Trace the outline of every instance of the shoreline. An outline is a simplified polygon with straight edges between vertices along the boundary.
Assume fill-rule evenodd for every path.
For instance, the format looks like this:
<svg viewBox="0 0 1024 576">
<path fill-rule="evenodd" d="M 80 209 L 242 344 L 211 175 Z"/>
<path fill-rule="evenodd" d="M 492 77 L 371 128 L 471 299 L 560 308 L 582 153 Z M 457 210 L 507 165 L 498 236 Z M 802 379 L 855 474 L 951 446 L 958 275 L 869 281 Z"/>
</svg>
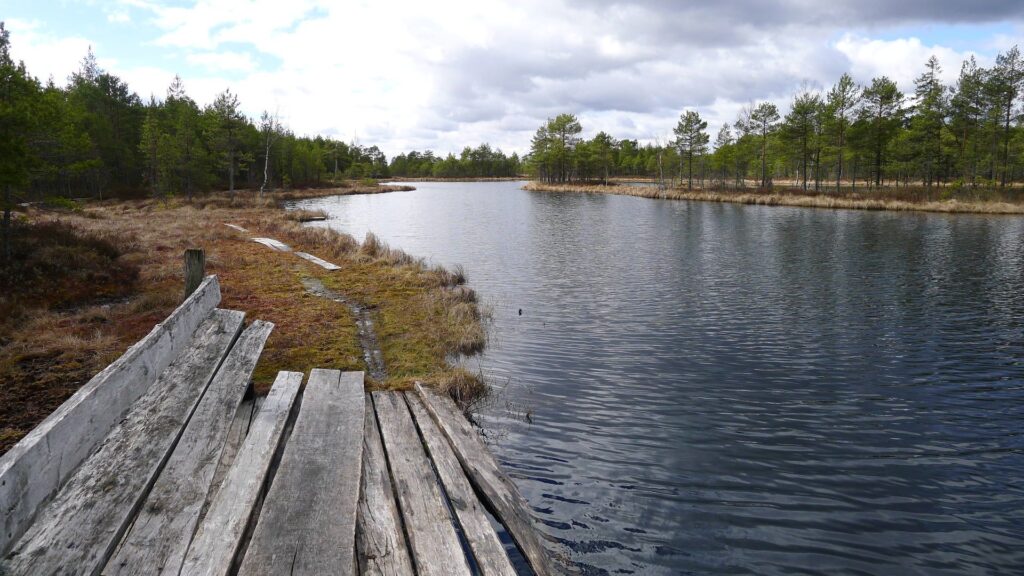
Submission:
<svg viewBox="0 0 1024 576">
<path fill-rule="evenodd" d="M 981 201 L 963 202 L 957 200 L 927 201 L 918 202 L 881 198 L 843 197 L 831 196 L 827 194 L 807 195 L 795 192 L 713 191 L 670 189 L 661 190 L 656 187 L 588 184 L 549 184 L 536 181 L 531 181 L 521 188 L 525 191 L 623 195 L 654 199 L 682 200 L 769 206 L 778 206 L 877 211 L 913 211 L 939 213 L 954 213 L 1000 215 L 1024 215 L 1024 205 L 1005 202 L 985 202 Z"/>
<path fill-rule="evenodd" d="M 302 225 L 303 211 L 287 211 L 284 204 L 295 200 L 338 195 L 373 194 L 409 190 L 409 186 L 352 185 L 344 188 L 276 191 L 259 198 L 255 191 L 236 191 L 233 201 L 226 193 L 213 193 L 186 200 L 108 200 L 83 203 L 71 210 L 32 207 L 17 213 L 16 241 L 22 243 L 10 269 L 22 276 L 19 260 L 49 261 L 45 275 L 0 290 L 0 379 L 7 383 L 0 391 L 0 454 L 5 452 L 89 380 L 167 316 L 180 303 L 182 254 L 186 248 L 204 248 L 208 274 L 219 275 L 223 294 L 222 308 L 246 311 L 248 322 L 258 318 L 276 324 L 253 377 L 257 392 L 265 394 L 278 370 L 308 370 L 315 366 L 367 372 L 368 389 L 410 389 L 418 380 L 443 391 L 465 406 L 485 398 L 487 389 L 478 375 L 448 363 L 449 356 L 476 354 L 486 345 L 486 316 L 460 270 L 443 269 L 388 246 L 371 234 L 361 241 L 331 229 Z M 373 381 L 365 364 L 358 319 L 345 302 L 357 303 L 370 313 L 387 372 L 383 381 Z M 341 266 L 341 270 L 329 271 L 289 254 L 276 252 L 249 239 L 266 235 Z M 340 302 L 308 292 L 305 281 L 313 280 L 346 300 Z M 227 222 L 245 228 L 245 234 L 227 226 Z"/>
<path fill-rule="evenodd" d="M 495 182 L 522 181 L 529 180 L 529 176 L 501 177 L 460 177 L 452 178 L 430 177 L 405 177 L 397 176 L 389 178 L 382 178 L 381 181 L 386 185 L 393 182 L 490 182 Z"/>
</svg>

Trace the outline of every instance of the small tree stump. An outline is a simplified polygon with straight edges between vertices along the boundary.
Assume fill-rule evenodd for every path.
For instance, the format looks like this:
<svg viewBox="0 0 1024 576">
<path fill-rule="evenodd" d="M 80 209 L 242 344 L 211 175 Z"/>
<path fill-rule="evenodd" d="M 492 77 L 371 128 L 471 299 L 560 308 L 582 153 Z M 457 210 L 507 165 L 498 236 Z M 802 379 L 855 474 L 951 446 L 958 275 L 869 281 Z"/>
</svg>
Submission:
<svg viewBox="0 0 1024 576">
<path fill-rule="evenodd" d="M 203 249 L 187 249 L 184 253 L 184 267 L 185 287 L 183 300 L 188 298 L 201 284 L 205 276 L 205 253 Z"/>
</svg>

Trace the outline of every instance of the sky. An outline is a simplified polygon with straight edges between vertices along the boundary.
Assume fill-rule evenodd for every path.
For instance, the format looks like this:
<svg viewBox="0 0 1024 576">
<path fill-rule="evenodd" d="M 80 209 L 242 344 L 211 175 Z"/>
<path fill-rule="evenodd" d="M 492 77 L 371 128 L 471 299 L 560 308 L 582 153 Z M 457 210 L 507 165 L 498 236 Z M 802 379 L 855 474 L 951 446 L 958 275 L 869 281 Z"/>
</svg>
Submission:
<svg viewBox="0 0 1024 576">
<path fill-rule="evenodd" d="M 732 122 L 743 105 L 770 99 L 784 110 L 800 88 L 827 89 L 846 71 L 861 85 L 884 73 L 908 92 L 930 54 L 939 57 L 947 81 L 954 82 L 962 61 L 973 54 L 983 66 L 992 65 L 997 54 L 1024 39 L 1024 0 L 722 0 L 716 1 L 511 0 L 351 1 L 327 0 L 0 0 L 0 17 L 10 30 L 13 57 L 24 61 L 34 76 L 64 84 L 91 46 L 102 68 L 121 77 L 144 99 L 163 99 L 175 73 L 181 76 L 190 95 L 203 106 L 228 87 L 239 96 L 247 116 L 275 110 L 290 129 L 301 136 L 319 134 L 381 148 L 389 157 L 416 149 L 447 153 L 485 141 L 506 151 L 527 152 L 532 135 L 545 119 L 564 112 L 578 115 L 588 138 L 602 129 L 615 137 L 666 143 L 683 110 L 697 110 L 708 122 L 712 139 L 722 123 Z"/>
</svg>

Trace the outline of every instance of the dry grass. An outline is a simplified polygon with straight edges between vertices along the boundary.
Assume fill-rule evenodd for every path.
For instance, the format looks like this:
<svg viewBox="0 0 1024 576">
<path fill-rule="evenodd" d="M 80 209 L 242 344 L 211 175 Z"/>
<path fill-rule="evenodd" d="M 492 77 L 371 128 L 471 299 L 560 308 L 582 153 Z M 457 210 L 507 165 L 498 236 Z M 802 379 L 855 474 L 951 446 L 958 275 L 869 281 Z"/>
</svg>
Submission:
<svg viewBox="0 0 1024 576">
<path fill-rule="evenodd" d="M 297 222 L 308 222 L 322 220 L 326 220 L 328 216 L 326 212 L 322 210 L 308 210 L 303 209 L 299 210 L 291 210 L 286 213 L 287 219 Z"/>
<path fill-rule="evenodd" d="M 915 211 L 955 213 L 1002 214 L 1024 214 L 1024 203 L 976 198 L 967 200 L 955 199 L 934 199 L 912 190 L 904 194 L 885 190 L 877 192 L 845 192 L 839 195 L 805 193 L 799 190 L 762 191 L 659 189 L 655 187 L 600 185 L 555 185 L 538 182 L 530 182 L 523 188 L 530 191 L 628 195 L 647 198 L 720 202 L 775 206 L 790 206 L 841 209 Z"/>
<path fill-rule="evenodd" d="M 166 317 L 182 297 L 182 253 L 186 248 L 201 247 L 207 251 L 207 272 L 220 276 L 223 298 L 221 307 L 246 311 L 247 320 L 264 319 L 276 324 L 253 376 L 258 392 L 265 392 L 279 370 L 307 371 L 314 367 L 365 370 L 354 319 L 346 305 L 308 294 L 301 279 L 315 277 L 333 290 L 371 308 L 389 379 L 369 384 L 383 388 L 407 388 L 416 380 L 439 386 L 465 402 L 486 391 L 478 377 L 454 367 L 447 361 L 458 354 L 480 351 L 486 341 L 483 317 L 461 271 L 433 268 L 369 235 L 364 242 L 324 228 L 303 227 L 278 206 L 300 194 L 325 195 L 337 191 L 316 190 L 264 195 L 239 192 L 233 200 L 219 193 L 190 204 L 183 201 L 120 201 L 89 204 L 77 212 L 28 211 L 24 217 L 35 226 L 65 228 L 82 238 L 117 238 L 117 251 L 103 264 L 135 271 L 133 280 L 114 284 L 120 299 L 95 301 L 112 284 L 104 279 L 78 278 L 83 294 L 93 295 L 59 307 L 43 300 L 4 295 L 17 313 L 0 322 L 0 435 L 1 454 L 98 372 Z M 256 236 L 268 236 L 342 266 L 342 271 L 329 272 L 291 254 L 276 252 L 247 239 Z M 246 235 L 223 225 L 227 221 L 250 230 Z M 367 191 L 365 186 L 351 186 L 344 193 Z M 61 264 L 74 267 L 74 258 Z M 372 192 L 389 190 L 373 186 Z"/>
<path fill-rule="evenodd" d="M 521 181 L 527 179 L 527 176 L 496 177 L 422 177 L 400 176 L 396 176 L 386 179 L 390 182 L 490 182 Z"/>
</svg>

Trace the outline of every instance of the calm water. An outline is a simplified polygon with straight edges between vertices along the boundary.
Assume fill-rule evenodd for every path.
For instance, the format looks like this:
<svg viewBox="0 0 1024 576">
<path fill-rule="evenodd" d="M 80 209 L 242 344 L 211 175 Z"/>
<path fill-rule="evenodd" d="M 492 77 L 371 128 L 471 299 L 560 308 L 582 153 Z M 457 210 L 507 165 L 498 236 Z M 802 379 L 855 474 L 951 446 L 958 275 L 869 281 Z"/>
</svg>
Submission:
<svg viewBox="0 0 1024 576">
<path fill-rule="evenodd" d="M 493 341 L 479 365 L 500 394 L 482 419 L 493 447 L 543 523 L 553 549 L 563 549 L 587 574 L 1005 574 L 1024 570 L 1024 218 L 877 213 L 660 201 L 628 197 L 527 193 L 513 183 L 422 183 L 415 192 L 322 199 L 301 204 L 330 212 L 328 225 L 361 237 L 370 229 L 391 244 L 440 263 L 461 265 L 494 314 Z"/>
</svg>

